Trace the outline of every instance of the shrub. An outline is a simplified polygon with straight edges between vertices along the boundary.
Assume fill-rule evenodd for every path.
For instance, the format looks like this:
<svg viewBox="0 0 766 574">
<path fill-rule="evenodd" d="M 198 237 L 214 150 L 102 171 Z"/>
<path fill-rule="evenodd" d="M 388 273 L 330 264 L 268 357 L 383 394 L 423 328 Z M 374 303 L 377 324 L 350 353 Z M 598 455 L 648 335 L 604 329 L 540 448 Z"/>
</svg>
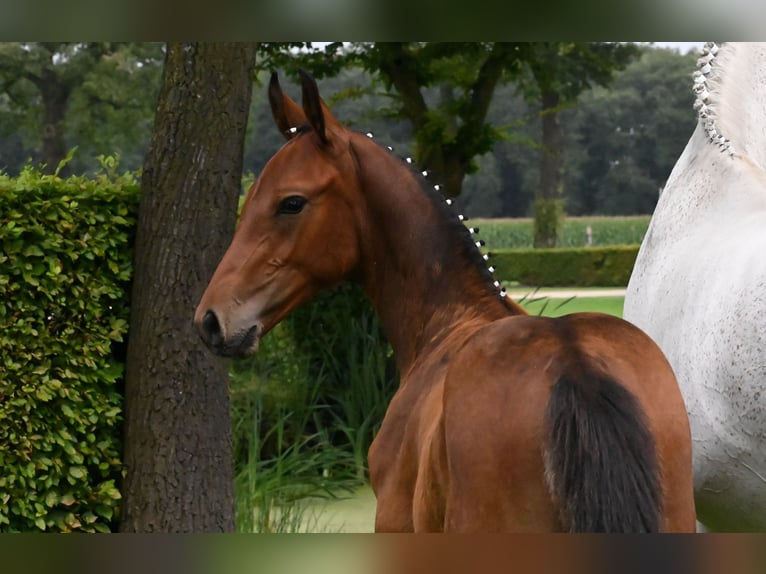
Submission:
<svg viewBox="0 0 766 574">
<path fill-rule="evenodd" d="M 26 168 L 16 179 L 0 174 L 0 315 L 2 322 L 0 344 L 0 529 L 7 531 L 49 530 L 54 531 L 109 531 L 117 519 L 120 495 L 117 486 L 121 473 L 120 441 L 122 357 L 114 357 L 127 333 L 129 310 L 129 281 L 132 270 L 132 239 L 140 189 L 132 176 L 101 175 L 93 179 L 74 177 L 64 180 Z M 115 167 L 108 159 L 104 161 L 105 167 Z"/>
<path fill-rule="evenodd" d="M 534 287 L 549 286 L 626 286 L 630 277 L 638 253 L 639 245 L 599 247 L 536 249 L 531 248 L 498 250 L 493 251 L 492 265 L 496 268 L 495 274 L 498 279 Z"/>
<path fill-rule="evenodd" d="M 311 380 L 307 373 L 307 358 L 295 353 L 295 347 L 287 332 L 286 324 L 282 322 L 262 340 L 258 353 L 251 358 L 235 361 L 231 370 L 233 436 L 235 449 L 235 488 L 237 529 L 241 532 L 296 532 L 305 527 L 306 516 L 294 502 L 307 497 L 329 497 L 356 484 L 352 455 L 346 447 L 333 445 L 323 425 L 318 424 L 326 407 L 318 399 L 321 381 Z"/>
</svg>

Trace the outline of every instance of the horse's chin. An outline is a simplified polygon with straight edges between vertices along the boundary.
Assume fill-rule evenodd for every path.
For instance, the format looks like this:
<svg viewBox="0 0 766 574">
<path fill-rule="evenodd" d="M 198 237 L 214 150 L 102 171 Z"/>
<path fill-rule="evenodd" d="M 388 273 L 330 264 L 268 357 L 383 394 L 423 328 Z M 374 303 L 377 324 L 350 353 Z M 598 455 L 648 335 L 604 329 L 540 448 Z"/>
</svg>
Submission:
<svg viewBox="0 0 766 574">
<path fill-rule="evenodd" d="M 227 341 L 221 346 L 217 348 L 213 348 L 214 352 L 221 356 L 235 358 L 244 358 L 257 352 L 263 332 L 262 326 L 257 323 L 248 329 L 239 333 Z"/>
</svg>

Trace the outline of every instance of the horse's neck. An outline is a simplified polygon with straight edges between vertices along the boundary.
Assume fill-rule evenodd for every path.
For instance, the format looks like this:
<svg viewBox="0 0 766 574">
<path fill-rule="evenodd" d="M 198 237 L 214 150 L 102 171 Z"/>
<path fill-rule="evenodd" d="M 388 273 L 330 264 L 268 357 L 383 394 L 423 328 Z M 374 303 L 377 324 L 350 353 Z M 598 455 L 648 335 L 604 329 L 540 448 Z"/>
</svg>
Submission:
<svg viewBox="0 0 766 574">
<path fill-rule="evenodd" d="M 709 113 L 702 114 L 701 123 L 712 127 L 716 131 L 709 131 L 710 139 L 722 137 L 729 141 L 721 147 L 730 146 L 731 151 L 739 155 L 746 156 L 762 170 L 766 169 L 766 43 L 725 43 L 713 57 L 707 55 L 703 60 L 709 59 L 710 72 L 696 77 L 705 86 L 698 91 L 706 90 L 708 98 L 702 98 Z"/>
<path fill-rule="evenodd" d="M 460 236 L 454 221 L 449 221 L 434 200 L 428 196 L 415 175 L 396 158 L 369 142 L 359 142 L 358 146 L 360 178 L 367 205 L 368 223 L 365 227 L 363 274 L 364 287 L 380 317 L 383 328 L 392 346 L 401 373 L 406 373 L 418 359 L 436 347 L 464 323 L 477 326 L 509 315 L 516 307 L 510 309 L 473 259 L 466 254 L 466 238 Z"/>
</svg>

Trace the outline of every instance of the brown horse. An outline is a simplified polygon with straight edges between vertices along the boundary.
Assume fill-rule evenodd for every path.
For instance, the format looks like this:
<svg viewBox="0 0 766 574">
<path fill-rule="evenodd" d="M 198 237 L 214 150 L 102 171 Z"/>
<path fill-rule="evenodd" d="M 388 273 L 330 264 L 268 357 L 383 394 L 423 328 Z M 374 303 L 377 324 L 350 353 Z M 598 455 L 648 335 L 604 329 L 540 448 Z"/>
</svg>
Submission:
<svg viewBox="0 0 766 574">
<path fill-rule="evenodd" d="M 371 482 L 377 497 L 376 531 L 603 531 L 618 532 L 695 531 L 689 423 L 681 396 L 668 361 L 647 335 L 623 320 L 600 314 L 576 314 L 557 319 L 528 316 L 499 289 L 469 231 L 425 178 L 369 137 L 348 130 L 335 119 L 320 98 L 315 80 L 303 73 L 303 108 L 284 94 L 274 74 L 268 93 L 275 121 L 288 140 L 265 167 L 246 198 L 237 232 L 196 309 L 195 320 L 204 341 L 220 355 L 242 355 L 255 351 L 260 338 L 301 303 L 321 289 L 347 279 L 360 282 L 378 313 L 394 352 L 402 380 L 369 453 Z"/>
</svg>

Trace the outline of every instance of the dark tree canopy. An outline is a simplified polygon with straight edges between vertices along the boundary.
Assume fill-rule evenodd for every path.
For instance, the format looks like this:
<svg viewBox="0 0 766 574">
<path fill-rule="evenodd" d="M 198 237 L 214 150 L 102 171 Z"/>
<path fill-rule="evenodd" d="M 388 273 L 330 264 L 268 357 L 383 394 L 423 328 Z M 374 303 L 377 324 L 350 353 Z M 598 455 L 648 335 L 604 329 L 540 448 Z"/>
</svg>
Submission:
<svg viewBox="0 0 766 574">
<path fill-rule="evenodd" d="M 269 65 L 284 65 L 293 70 L 298 66 L 307 66 L 318 76 L 335 75 L 345 66 L 356 65 L 380 80 L 392 99 L 390 114 L 405 119 L 411 124 L 415 158 L 422 167 L 431 171 L 446 195 L 453 197 L 461 194 L 464 178 L 478 170 L 478 159 L 489 152 L 510 133 L 504 126 L 497 126 L 488 121 L 488 113 L 498 86 L 513 82 L 528 102 L 534 102 L 540 113 L 541 164 L 536 204 L 540 222 L 539 245 L 555 245 L 556 222 L 560 216 L 561 206 L 564 135 L 558 117 L 559 110 L 573 105 L 581 94 L 596 85 L 608 85 L 616 72 L 624 68 L 640 51 L 635 45 L 616 43 L 582 43 L 542 42 L 398 43 L 379 42 L 351 44 L 331 43 L 318 50 L 305 46 L 289 45 L 293 60 L 285 60 L 283 47 L 269 46 Z"/>
<path fill-rule="evenodd" d="M 257 65 L 261 78 L 274 68 L 291 77 L 303 66 L 320 78 L 328 102 L 344 121 L 362 131 L 373 131 L 382 142 L 430 167 L 439 181 L 460 181 L 461 204 L 475 216 L 526 216 L 543 189 L 569 213 L 650 213 L 668 170 L 677 157 L 694 121 L 687 103 L 694 56 L 652 47 L 641 47 L 641 58 L 620 69 L 635 46 L 605 43 L 318 43 L 261 43 Z M 55 132 L 65 140 L 57 155 L 78 148 L 68 165 L 75 174 L 99 168 L 98 156 L 118 153 L 120 170 L 141 167 L 148 145 L 165 48 L 160 44 L 8 43 L 0 45 L 0 168 L 16 174 L 30 157 L 34 163 L 42 162 L 44 119 L 43 97 L 28 75 L 39 75 L 46 65 L 54 78 L 73 78 L 63 129 Z M 245 169 L 255 175 L 283 141 L 274 129 L 265 99 L 265 86 L 256 82 L 247 135 Z M 497 59 L 502 49 L 509 53 L 485 114 L 483 108 L 490 83 L 490 55 Z M 298 84 L 288 77 L 284 83 L 288 91 Z M 560 154 L 551 153 L 561 140 Z M 60 159 L 46 161 L 53 167 Z"/>
</svg>

